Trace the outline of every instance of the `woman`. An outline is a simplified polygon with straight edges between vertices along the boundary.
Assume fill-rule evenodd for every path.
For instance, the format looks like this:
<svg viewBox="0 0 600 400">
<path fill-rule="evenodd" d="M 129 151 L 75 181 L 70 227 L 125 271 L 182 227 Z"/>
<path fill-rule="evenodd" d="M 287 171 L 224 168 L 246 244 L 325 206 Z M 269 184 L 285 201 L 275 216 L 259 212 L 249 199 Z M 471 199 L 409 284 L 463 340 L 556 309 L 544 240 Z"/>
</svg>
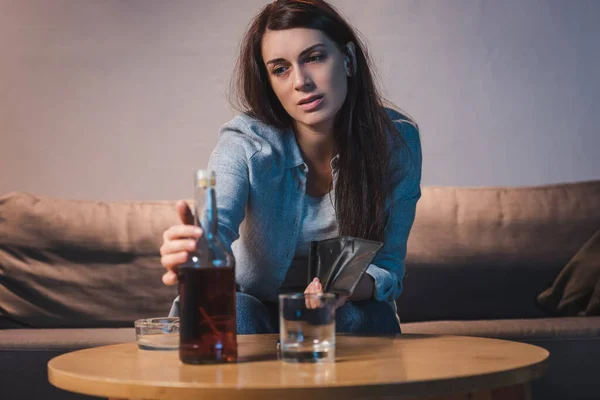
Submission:
<svg viewBox="0 0 600 400">
<path fill-rule="evenodd" d="M 322 0 L 278 0 L 266 6 L 254 20 L 245 36 L 237 66 L 238 92 L 244 112 L 222 127 L 218 143 L 208 165 L 216 172 L 220 235 L 236 256 L 236 280 L 240 291 L 237 296 L 237 333 L 260 333 L 277 332 L 277 294 L 284 291 L 320 292 L 323 286 L 316 278 L 305 288 L 309 241 L 345 235 L 380 241 L 384 244 L 359 282 L 352 296 L 339 302 L 336 314 L 336 328 L 340 332 L 385 334 L 400 332 L 394 301 L 401 293 L 407 238 L 414 219 L 416 203 L 420 197 L 421 151 L 417 126 L 401 114 L 385 109 L 374 83 L 365 51 L 353 30 L 331 6 Z M 176 284 L 176 267 L 185 261 L 202 232 L 191 225 L 191 212 L 183 201 L 176 205 L 183 224 L 165 230 L 160 260 L 167 271 L 162 279 L 165 284 Z"/>
</svg>

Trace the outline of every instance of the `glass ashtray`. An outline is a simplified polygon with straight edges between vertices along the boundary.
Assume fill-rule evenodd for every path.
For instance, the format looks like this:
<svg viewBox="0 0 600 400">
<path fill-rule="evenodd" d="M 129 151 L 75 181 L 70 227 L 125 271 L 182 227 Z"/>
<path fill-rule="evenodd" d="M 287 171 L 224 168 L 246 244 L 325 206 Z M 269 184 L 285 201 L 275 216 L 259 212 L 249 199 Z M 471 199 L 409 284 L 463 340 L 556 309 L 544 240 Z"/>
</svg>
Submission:
<svg viewBox="0 0 600 400">
<path fill-rule="evenodd" d="M 134 322 L 138 347 L 144 350 L 177 350 L 179 347 L 179 335 L 180 323 L 178 317 L 164 317 L 162 318 L 150 318 L 137 320 Z"/>
</svg>

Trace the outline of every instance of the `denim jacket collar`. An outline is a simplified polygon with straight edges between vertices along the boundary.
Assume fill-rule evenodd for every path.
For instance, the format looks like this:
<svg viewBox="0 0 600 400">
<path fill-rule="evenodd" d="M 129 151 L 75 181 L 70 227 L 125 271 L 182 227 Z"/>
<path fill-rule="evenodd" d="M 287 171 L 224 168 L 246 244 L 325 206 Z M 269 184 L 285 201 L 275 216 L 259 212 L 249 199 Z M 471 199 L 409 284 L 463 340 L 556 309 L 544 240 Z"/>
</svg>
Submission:
<svg viewBox="0 0 600 400">
<path fill-rule="evenodd" d="M 286 168 L 294 168 L 299 167 L 306 164 L 305 163 L 296 140 L 295 134 L 293 128 L 290 126 L 282 132 L 283 143 L 287 156 Z M 333 172 L 337 172 L 339 161 L 340 154 L 336 154 L 330 162 L 330 166 Z M 309 167 L 305 167 L 307 172 Z"/>
<path fill-rule="evenodd" d="M 301 166 L 304 162 L 303 158 L 296 140 L 295 135 L 293 128 L 290 126 L 282 132 L 283 143 L 287 159 L 286 164 L 286 168 L 293 168 Z"/>
</svg>

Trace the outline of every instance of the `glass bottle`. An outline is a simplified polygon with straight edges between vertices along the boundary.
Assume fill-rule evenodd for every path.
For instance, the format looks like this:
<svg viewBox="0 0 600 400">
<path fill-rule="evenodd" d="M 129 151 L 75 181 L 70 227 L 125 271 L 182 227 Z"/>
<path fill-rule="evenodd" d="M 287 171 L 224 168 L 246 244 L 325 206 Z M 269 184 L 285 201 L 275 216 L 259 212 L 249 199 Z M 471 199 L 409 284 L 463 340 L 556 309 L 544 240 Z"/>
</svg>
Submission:
<svg viewBox="0 0 600 400">
<path fill-rule="evenodd" d="M 206 170 L 198 170 L 195 177 L 195 224 L 203 229 L 204 234 L 198 241 L 196 251 L 190 253 L 187 261 L 179 267 L 178 275 L 180 302 L 180 338 L 179 355 L 181 362 L 189 364 L 198 364 L 232 362 L 237 360 L 236 314 L 235 263 L 234 257 L 220 239 L 218 232 L 218 215 L 215 190 L 216 180 L 215 174 Z"/>
</svg>

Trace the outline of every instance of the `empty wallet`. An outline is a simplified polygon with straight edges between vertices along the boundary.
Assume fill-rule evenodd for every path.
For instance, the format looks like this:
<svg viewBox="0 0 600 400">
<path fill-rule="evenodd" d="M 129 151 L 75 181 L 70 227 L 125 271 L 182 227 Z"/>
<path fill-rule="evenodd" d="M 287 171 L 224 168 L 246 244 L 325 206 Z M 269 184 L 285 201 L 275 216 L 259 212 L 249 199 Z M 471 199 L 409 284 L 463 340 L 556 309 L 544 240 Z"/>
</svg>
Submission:
<svg viewBox="0 0 600 400">
<path fill-rule="evenodd" d="M 360 279 L 383 244 L 380 242 L 346 236 L 318 241 L 311 241 L 310 246 L 308 264 L 308 284 L 316 277 L 320 280 L 324 292 L 350 296 L 353 292 Z"/>
</svg>

